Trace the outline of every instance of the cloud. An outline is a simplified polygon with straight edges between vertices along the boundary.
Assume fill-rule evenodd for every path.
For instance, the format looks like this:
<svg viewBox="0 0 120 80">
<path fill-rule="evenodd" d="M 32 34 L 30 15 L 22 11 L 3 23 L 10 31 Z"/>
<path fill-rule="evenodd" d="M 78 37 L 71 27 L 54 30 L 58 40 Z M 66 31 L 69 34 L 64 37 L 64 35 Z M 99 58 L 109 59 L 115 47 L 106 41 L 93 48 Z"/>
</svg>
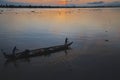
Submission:
<svg viewBox="0 0 120 80">
<path fill-rule="evenodd" d="M 107 2 L 101 1 L 97 1 L 99 2 L 90 2 L 85 5 L 87 6 L 120 6 L 120 1 Z"/>
<path fill-rule="evenodd" d="M 116 6 L 120 6 L 120 1 L 115 1 L 107 4 L 109 7 L 109 5 Z"/>
<path fill-rule="evenodd" d="M 22 5 L 20 4 L 25 5 L 30 5 L 28 3 L 16 2 L 12 2 L 8 0 L 0 0 L 0 4 L 7 5 L 5 4 L 14 5 Z"/>
<path fill-rule="evenodd" d="M 0 0 L 0 4 L 6 4 L 10 1 L 5 0 Z"/>
<path fill-rule="evenodd" d="M 96 2 L 90 2 L 87 4 L 103 4 L 105 2 L 103 1 L 100 1 Z"/>
</svg>

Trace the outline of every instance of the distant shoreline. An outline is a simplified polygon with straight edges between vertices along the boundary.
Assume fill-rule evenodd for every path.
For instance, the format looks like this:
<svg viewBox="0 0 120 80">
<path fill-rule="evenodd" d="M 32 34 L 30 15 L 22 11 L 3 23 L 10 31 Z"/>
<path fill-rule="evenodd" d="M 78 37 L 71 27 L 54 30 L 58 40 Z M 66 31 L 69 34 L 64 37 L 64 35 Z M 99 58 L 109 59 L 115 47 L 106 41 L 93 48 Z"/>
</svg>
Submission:
<svg viewBox="0 0 120 80">
<path fill-rule="evenodd" d="M 32 5 L 27 6 L 23 6 L 19 5 L 20 6 L 10 5 L 0 5 L 0 8 L 120 8 L 120 6 L 30 6 Z"/>
</svg>

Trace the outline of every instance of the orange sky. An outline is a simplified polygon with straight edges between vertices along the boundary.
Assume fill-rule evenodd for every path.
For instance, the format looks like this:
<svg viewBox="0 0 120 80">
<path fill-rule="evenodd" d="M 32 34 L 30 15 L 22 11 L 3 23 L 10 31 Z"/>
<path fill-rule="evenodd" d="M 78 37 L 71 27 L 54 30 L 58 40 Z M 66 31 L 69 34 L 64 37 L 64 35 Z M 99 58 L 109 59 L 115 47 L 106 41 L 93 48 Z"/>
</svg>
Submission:
<svg viewBox="0 0 120 80">
<path fill-rule="evenodd" d="M 19 2 L 26 3 L 39 4 L 64 4 L 68 3 L 73 4 L 78 4 L 91 2 L 98 1 L 110 2 L 113 1 L 119 1 L 117 0 L 10 0 L 8 1 L 15 2 Z M 67 2 L 66 3 L 66 1 L 67 1 Z"/>
</svg>

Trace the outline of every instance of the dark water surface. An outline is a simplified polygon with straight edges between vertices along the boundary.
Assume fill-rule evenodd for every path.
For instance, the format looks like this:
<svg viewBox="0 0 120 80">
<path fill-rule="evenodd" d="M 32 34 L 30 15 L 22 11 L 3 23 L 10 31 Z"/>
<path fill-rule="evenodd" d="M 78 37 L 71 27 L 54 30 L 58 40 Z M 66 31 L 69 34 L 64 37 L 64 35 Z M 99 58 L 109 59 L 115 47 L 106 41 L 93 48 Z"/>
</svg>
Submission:
<svg viewBox="0 0 120 80">
<path fill-rule="evenodd" d="M 6 60 L 0 51 L 0 80 L 119 80 L 120 69 L 120 8 L 104 8 L 106 9 L 98 8 L 100 9 L 94 8 L 84 9 L 80 8 L 76 9 L 9 9 L 4 9 L 0 8 L 0 49 L 4 49 L 9 55 L 12 51 L 12 47 L 17 46 L 21 52 L 26 49 L 34 49 L 62 44 L 64 43 L 64 40 L 67 36 L 71 42 L 72 41 L 75 43 L 71 46 L 71 50 L 68 50 L 66 54 L 65 51 L 63 51 L 51 54 L 46 56 L 42 56 L 31 58 L 26 60 L 26 59 L 10 62 L 6 62 Z"/>
</svg>

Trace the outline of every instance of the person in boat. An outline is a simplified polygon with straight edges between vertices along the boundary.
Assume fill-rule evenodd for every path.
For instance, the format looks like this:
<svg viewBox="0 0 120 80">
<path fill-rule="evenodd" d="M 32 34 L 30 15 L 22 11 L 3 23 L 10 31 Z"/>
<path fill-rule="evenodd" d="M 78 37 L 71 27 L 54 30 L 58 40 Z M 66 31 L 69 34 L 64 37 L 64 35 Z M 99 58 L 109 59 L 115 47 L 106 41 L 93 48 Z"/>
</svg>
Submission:
<svg viewBox="0 0 120 80">
<path fill-rule="evenodd" d="M 18 50 L 16 46 L 15 46 L 12 51 L 13 56 L 15 56 L 15 52 Z"/>
<path fill-rule="evenodd" d="M 2 51 L 4 50 L 2 48 L 1 51 L 5 57 L 7 57 L 6 52 Z"/>
<path fill-rule="evenodd" d="M 7 53 L 2 50 L 4 49 L 1 49 L 1 51 L 3 54 L 5 58 L 14 58 L 14 56 L 12 55 L 5 54 Z"/>
<path fill-rule="evenodd" d="M 66 36 L 65 42 L 65 46 L 68 42 L 68 38 Z"/>
</svg>

